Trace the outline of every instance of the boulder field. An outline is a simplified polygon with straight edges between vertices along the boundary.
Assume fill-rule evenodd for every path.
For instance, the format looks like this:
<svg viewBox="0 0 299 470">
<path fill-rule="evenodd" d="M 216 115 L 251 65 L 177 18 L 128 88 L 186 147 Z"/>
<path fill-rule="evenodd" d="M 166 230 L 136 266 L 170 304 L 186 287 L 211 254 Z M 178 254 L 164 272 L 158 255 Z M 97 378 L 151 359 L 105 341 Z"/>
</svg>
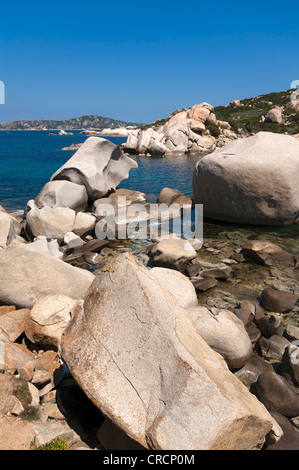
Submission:
<svg viewBox="0 0 299 470">
<path fill-rule="evenodd" d="M 119 189 L 118 185 L 136 165 L 120 148 L 99 137 L 90 137 L 27 205 L 22 218 L 0 209 L 0 371 L 28 388 L 29 406 L 16 396 L 10 409 L 0 412 L 0 417 L 16 419 L 33 412 L 36 420 L 32 429 L 34 445 L 44 444 L 59 436 L 64 436 L 71 446 L 82 439 L 90 448 L 109 450 L 247 450 L 298 449 L 299 407 L 299 338 L 298 317 L 299 313 L 298 256 L 295 241 L 290 252 L 286 247 L 286 240 L 263 240 L 246 235 L 243 230 L 215 234 L 215 238 L 183 239 L 176 233 L 169 235 L 161 230 L 141 241 L 98 239 L 95 224 L 106 219 L 104 213 L 107 205 L 123 216 L 116 229 L 121 232 L 125 216 L 136 202 L 144 211 L 140 221 L 148 221 L 150 206 L 145 193 L 135 190 Z M 242 211 L 242 187 L 246 203 L 252 198 L 252 210 L 243 210 L 248 220 L 262 208 L 265 219 L 289 223 L 296 220 L 297 162 L 294 142 L 290 137 L 280 166 L 290 168 L 278 170 L 278 155 L 282 155 L 281 135 L 269 147 L 269 136 L 264 134 L 235 143 L 240 153 L 224 150 L 215 152 L 221 163 L 206 166 L 213 169 L 213 188 L 206 192 L 208 211 L 213 203 L 213 193 L 220 209 Z M 175 217 L 179 217 L 183 210 L 191 211 L 196 201 L 169 187 L 164 187 L 157 198 L 157 203 L 162 204 L 166 214 L 169 207 L 176 206 Z M 271 205 L 255 204 L 258 192 L 249 184 L 266 182 L 267 171 L 261 180 L 250 174 L 260 168 L 254 153 L 267 156 L 268 183 L 260 194 L 274 194 Z M 246 184 L 241 182 L 242 172 L 232 180 L 227 177 L 237 157 L 241 155 L 237 168 L 251 164 Z M 202 106 L 187 119 L 212 119 L 212 109 Z M 201 169 L 212 155 L 201 158 L 195 170 L 195 180 L 201 184 Z M 228 202 L 234 187 L 239 200 L 230 209 Z M 222 162 L 231 159 L 232 163 L 227 172 Z M 271 159 L 273 155 L 276 173 L 271 174 Z M 282 187 L 276 189 L 280 177 Z"/>
</svg>

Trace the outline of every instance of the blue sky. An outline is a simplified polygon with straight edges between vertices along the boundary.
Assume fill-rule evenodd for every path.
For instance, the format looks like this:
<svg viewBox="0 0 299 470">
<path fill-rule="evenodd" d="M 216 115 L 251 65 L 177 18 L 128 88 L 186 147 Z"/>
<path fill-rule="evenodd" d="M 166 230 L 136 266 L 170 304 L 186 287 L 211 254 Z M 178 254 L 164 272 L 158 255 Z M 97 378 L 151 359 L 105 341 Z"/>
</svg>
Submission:
<svg viewBox="0 0 299 470">
<path fill-rule="evenodd" d="M 292 80 L 299 80 L 299 53 L 298 3 L 290 1 L 286 3 L 255 1 L 247 2 L 155 1 L 148 2 L 132 1 L 119 1 L 57 2 L 23 1 L 1 3 L 0 54 L 0 78 L 5 84 L 5 104 L 0 106 L 0 121 L 27 119 L 64 119 L 87 114 L 97 114 L 127 121 L 148 123 L 168 115 L 177 108 L 188 107 L 205 101 L 215 106 L 226 104 L 233 99 L 247 98 L 261 94 L 289 89 Z"/>
</svg>

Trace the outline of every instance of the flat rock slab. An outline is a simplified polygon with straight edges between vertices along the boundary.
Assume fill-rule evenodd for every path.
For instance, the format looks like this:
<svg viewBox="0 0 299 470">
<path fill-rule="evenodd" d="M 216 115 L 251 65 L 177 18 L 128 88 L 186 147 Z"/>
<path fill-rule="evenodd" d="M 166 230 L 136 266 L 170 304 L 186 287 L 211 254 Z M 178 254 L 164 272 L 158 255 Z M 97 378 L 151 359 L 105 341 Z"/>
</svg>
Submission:
<svg viewBox="0 0 299 470">
<path fill-rule="evenodd" d="M 84 297 L 87 290 L 94 278 L 93 274 L 85 270 L 70 265 L 49 255 L 32 248 L 30 245 L 18 244 L 20 245 L 10 246 L 5 250 L 0 253 L 0 302 L 10 305 L 15 305 L 21 308 L 32 308 L 35 302 L 42 296 L 49 295 L 63 294 L 73 299 L 80 299 Z"/>
</svg>

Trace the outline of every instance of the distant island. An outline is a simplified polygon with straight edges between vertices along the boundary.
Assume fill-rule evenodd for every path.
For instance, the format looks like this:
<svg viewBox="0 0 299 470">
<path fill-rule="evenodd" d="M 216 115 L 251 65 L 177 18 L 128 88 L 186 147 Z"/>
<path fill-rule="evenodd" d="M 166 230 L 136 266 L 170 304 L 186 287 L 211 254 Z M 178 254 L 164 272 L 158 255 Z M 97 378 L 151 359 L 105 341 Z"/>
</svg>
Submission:
<svg viewBox="0 0 299 470">
<path fill-rule="evenodd" d="M 9 121 L 0 123 L 0 130 L 4 130 L 8 131 L 13 130 L 68 130 L 99 129 L 108 128 L 112 129 L 117 128 L 131 126 L 139 126 L 143 124 L 139 123 L 132 123 L 105 117 L 98 115 L 84 115 L 84 116 L 62 120 L 29 120 Z"/>
</svg>

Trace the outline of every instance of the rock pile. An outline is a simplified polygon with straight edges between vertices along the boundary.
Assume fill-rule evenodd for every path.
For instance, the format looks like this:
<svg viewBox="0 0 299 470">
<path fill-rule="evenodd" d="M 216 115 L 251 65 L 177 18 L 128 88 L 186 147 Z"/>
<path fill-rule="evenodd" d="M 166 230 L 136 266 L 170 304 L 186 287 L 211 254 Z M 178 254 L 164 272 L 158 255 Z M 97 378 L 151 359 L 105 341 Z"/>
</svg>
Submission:
<svg viewBox="0 0 299 470">
<path fill-rule="evenodd" d="M 230 129 L 230 125 L 226 122 L 218 121 L 213 111 L 214 107 L 206 103 L 202 103 L 189 109 L 179 110 L 175 111 L 168 117 L 163 125 L 157 125 L 146 130 L 138 129 L 131 131 L 125 143 L 121 145 L 125 152 L 143 155 L 156 155 L 191 154 L 205 154 L 214 150 L 216 146 L 221 146 L 230 141 L 237 138 L 237 135 Z"/>
</svg>

